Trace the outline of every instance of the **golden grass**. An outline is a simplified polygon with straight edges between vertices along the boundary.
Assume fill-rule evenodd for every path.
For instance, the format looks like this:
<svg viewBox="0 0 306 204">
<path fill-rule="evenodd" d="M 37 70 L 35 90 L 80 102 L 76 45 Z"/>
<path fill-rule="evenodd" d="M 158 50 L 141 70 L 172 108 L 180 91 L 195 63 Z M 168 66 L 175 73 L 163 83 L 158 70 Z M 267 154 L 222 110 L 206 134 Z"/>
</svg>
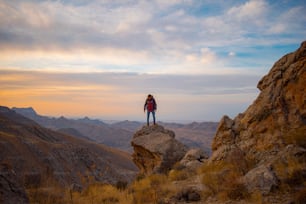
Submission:
<svg viewBox="0 0 306 204">
<path fill-rule="evenodd" d="M 94 204 L 98 203 L 109 204 L 117 203 L 124 204 L 132 204 L 132 195 L 129 194 L 126 190 L 122 191 L 118 189 L 114 186 L 107 184 L 93 184 L 95 185 L 90 185 L 87 189 L 82 192 L 73 192 L 67 191 L 66 194 L 66 198 L 65 196 L 66 203 L 81 204 Z"/>
<path fill-rule="evenodd" d="M 186 170 L 172 170 L 168 173 L 168 177 L 170 181 L 176 181 L 185 180 L 189 178 L 190 177 L 190 173 Z"/>
<path fill-rule="evenodd" d="M 170 182 L 168 177 L 166 175 L 162 174 L 154 174 L 150 176 L 149 176 L 138 181 L 134 182 L 130 188 L 130 191 L 133 196 L 133 204 L 154 203 L 159 203 L 163 200 L 172 196 L 177 192 L 176 187 Z"/>
<path fill-rule="evenodd" d="M 237 200 L 246 199 L 250 197 L 250 195 L 246 188 L 239 180 L 242 176 L 242 172 L 238 169 L 238 167 L 229 163 L 223 162 L 214 162 L 216 163 L 211 163 L 203 165 L 200 171 L 202 174 L 202 182 L 207 188 L 203 193 L 203 197 L 207 198 L 211 196 L 216 196 L 219 200 L 223 201 L 230 200 Z"/>
</svg>

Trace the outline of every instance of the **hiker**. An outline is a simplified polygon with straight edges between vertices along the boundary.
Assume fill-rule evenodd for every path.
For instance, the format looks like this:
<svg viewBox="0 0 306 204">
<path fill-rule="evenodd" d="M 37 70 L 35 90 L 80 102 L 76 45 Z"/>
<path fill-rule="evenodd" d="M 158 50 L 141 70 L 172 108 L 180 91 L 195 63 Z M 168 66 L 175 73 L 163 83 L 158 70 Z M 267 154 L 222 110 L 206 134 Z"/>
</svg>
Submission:
<svg viewBox="0 0 306 204">
<path fill-rule="evenodd" d="M 150 93 L 147 97 L 147 98 L 144 105 L 144 113 L 147 109 L 147 126 L 149 126 L 149 121 L 150 113 L 152 113 L 153 118 L 153 122 L 154 126 L 156 124 L 155 117 L 155 112 L 157 108 L 157 106 L 156 102 L 154 98 Z"/>
</svg>

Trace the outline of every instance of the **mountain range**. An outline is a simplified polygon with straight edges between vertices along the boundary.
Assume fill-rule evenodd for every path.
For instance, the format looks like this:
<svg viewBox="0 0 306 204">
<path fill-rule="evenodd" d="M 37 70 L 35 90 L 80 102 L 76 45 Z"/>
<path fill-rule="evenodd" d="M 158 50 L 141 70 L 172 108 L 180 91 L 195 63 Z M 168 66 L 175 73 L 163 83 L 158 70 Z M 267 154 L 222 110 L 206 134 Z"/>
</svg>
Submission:
<svg viewBox="0 0 306 204">
<path fill-rule="evenodd" d="M 79 119 L 69 119 L 63 116 L 58 118 L 39 115 L 32 107 L 24 108 L 16 108 L 16 107 L 11 109 L 22 115 L 33 120 L 42 126 L 48 128 L 84 139 L 88 139 L 105 145 L 123 150 L 131 153 L 132 149 L 130 142 L 132 139 L 134 133 L 144 125 L 144 123 L 136 121 L 128 121 L 128 120 L 117 122 L 111 124 L 103 122 L 103 121 L 86 117 Z M 174 131 L 178 140 L 189 147 L 198 147 L 209 153 L 211 152 L 211 143 L 217 128 L 218 122 L 195 122 L 188 124 L 169 123 L 159 122 L 159 124 Z"/>
</svg>

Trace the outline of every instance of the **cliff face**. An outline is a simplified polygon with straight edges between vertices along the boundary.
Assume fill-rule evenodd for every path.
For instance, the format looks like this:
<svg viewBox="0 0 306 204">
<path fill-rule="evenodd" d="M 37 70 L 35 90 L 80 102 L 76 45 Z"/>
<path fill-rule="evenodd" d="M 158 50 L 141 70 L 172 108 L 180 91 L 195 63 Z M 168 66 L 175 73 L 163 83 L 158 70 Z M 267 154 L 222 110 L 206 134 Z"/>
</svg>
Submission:
<svg viewBox="0 0 306 204">
<path fill-rule="evenodd" d="M 273 186 L 277 185 L 283 181 L 283 176 L 277 169 L 277 164 L 284 163 L 284 168 L 288 166 L 291 159 L 301 164 L 299 169 L 302 173 L 301 179 L 305 179 L 306 166 L 305 165 L 306 152 L 305 148 L 306 130 L 306 42 L 303 42 L 300 48 L 294 52 L 286 55 L 276 62 L 268 74 L 261 79 L 257 86 L 261 92 L 257 98 L 249 108 L 243 113 L 232 119 L 227 116 L 223 117 L 220 122 L 214 139 L 212 145 L 213 152 L 209 162 L 224 161 L 232 162 L 238 160 L 246 174 L 244 180 L 250 188 L 252 181 L 255 186 L 260 188 L 264 194 L 269 192 Z M 260 180 L 259 175 L 269 175 L 269 176 Z M 261 186 L 256 186 L 256 183 L 262 182 Z M 268 183 L 269 187 L 265 186 L 265 190 L 263 186 Z"/>
</svg>

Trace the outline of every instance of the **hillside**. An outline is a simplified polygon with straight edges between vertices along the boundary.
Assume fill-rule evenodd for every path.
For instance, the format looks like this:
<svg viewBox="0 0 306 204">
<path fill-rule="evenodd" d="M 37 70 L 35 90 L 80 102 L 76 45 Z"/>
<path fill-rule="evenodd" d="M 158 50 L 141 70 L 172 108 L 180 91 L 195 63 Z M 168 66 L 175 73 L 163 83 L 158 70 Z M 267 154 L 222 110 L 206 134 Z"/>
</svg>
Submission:
<svg viewBox="0 0 306 204">
<path fill-rule="evenodd" d="M 130 182 L 136 174 L 137 170 L 129 154 L 111 148 L 82 139 L 77 138 L 42 127 L 33 121 L 18 114 L 14 111 L 6 107 L 0 106 L 0 164 L 2 171 L 0 180 L 1 184 L 1 200 L 5 203 L 18 203 L 18 200 L 10 202 L 10 197 L 19 198 L 26 203 L 25 192 L 34 189 L 50 189 L 58 187 L 66 188 L 70 186 L 76 186 L 80 190 L 89 184 L 95 182 L 116 184 L 118 182 Z"/>
</svg>

